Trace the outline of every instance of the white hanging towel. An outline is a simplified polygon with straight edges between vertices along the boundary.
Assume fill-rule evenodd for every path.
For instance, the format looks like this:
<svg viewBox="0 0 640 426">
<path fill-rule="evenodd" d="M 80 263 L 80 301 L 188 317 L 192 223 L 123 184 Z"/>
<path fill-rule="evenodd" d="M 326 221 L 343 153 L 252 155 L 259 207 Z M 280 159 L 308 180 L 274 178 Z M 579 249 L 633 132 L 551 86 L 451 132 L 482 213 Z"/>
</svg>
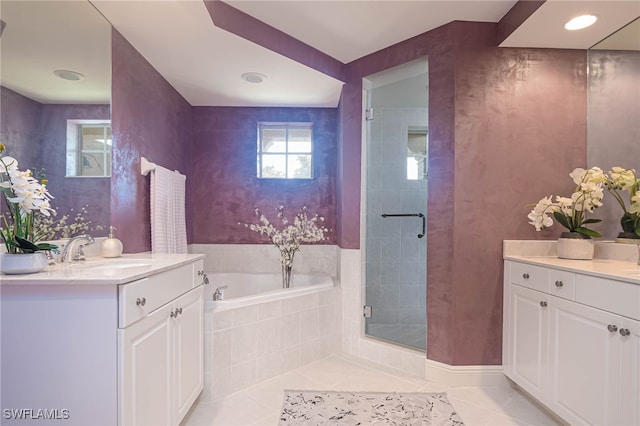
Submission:
<svg viewBox="0 0 640 426">
<path fill-rule="evenodd" d="M 185 206 L 185 189 L 186 177 L 178 172 L 169 170 L 157 165 L 151 176 L 150 196 L 151 202 L 151 237 L 152 253 L 187 253 Z"/>
</svg>

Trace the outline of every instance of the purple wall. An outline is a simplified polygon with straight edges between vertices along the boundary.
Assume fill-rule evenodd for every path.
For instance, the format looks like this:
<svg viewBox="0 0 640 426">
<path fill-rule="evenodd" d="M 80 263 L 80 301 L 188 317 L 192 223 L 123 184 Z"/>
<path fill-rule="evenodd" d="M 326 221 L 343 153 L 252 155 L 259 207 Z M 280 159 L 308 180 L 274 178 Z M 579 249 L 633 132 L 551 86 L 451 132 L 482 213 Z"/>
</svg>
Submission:
<svg viewBox="0 0 640 426">
<path fill-rule="evenodd" d="M 193 205 L 190 185 L 194 182 L 191 177 L 192 159 L 192 130 L 191 105 L 114 29 L 112 40 L 112 112 L 114 145 L 113 160 L 114 168 L 111 183 L 111 223 L 118 228 L 118 234 L 124 245 L 124 251 L 128 253 L 142 252 L 151 250 L 149 176 L 142 176 L 140 172 L 140 157 L 145 156 L 152 162 L 172 170 L 176 169 L 187 176 L 187 222 L 188 242 L 192 242 L 190 221 Z"/>
<path fill-rule="evenodd" d="M 20 169 L 35 167 L 39 162 L 42 144 L 39 128 L 40 118 L 42 105 L 5 87 L 0 86 L 0 141 L 5 145 L 6 149 L 3 154 L 17 159 Z"/>
<path fill-rule="evenodd" d="M 41 104 L 3 87 L 1 91 L 2 95 L 2 129 L 0 139 L 7 147 L 5 154 L 17 158 L 20 169 L 34 168 L 45 168 L 45 173 L 49 182 L 47 187 L 54 198 L 51 203 L 58 212 L 58 218 L 67 213 L 74 217 L 81 207 L 88 205 L 88 214 L 84 215 L 85 221 L 90 221 L 95 225 L 109 226 L 110 217 L 110 178 L 66 178 L 66 132 L 68 119 L 110 119 L 110 105 L 73 105 Z M 92 231 L 92 236 L 104 236 L 107 231 Z"/>
<path fill-rule="evenodd" d="M 192 183 L 195 202 L 193 214 L 194 243 L 253 243 L 268 242 L 265 238 L 237 223 L 256 223 L 252 207 L 257 206 L 276 226 L 280 223 L 275 214 L 275 208 L 284 204 L 287 217 L 291 218 L 305 204 L 313 214 L 317 213 L 325 218 L 325 226 L 332 230 L 325 244 L 335 244 L 336 214 L 336 179 L 337 119 L 336 110 L 328 108 L 247 108 L 225 107 L 193 107 L 194 155 Z M 276 122 L 314 122 L 314 180 L 257 179 L 256 174 L 256 155 L 257 125 L 259 121 Z"/>
<path fill-rule="evenodd" d="M 60 213 L 70 213 L 72 219 L 82 206 L 87 206 L 87 214 L 83 216 L 95 225 L 102 225 L 105 230 L 89 232 L 95 236 L 106 236 L 108 227 L 110 223 L 110 178 L 78 177 L 66 178 L 66 147 L 67 119 L 110 119 L 110 105 L 58 105 L 46 104 L 42 106 L 41 121 L 42 146 L 40 167 L 46 168 L 46 176 L 49 181 L 47 186 L 50 192 L 55 198 L 51 203 Z M 75 210 L 70 212 L 70 207 Z"/>
<path fill-rule="evenodd" d="M 528 204 L 550 193 L 564 193 L 571 190 L 570 170 L 585 164 L 586 94 L 586 53 L 582 51 L 519 49 L 501 49 L 496 46 L 496 24 L 455 22 L 348 64 L 349 78 L 346 90 L 357 85 L 360 77 L 427 55 L 430 69 L 430 129 L 428 221 L 427 358 L 452 365 L 495 365 L 501 363 L 502 303 L 502 239 L 556 238 L 561 230 L 554 229 L 540 235 L 527 222 Z M 358 87 L 349 98 L 343 95 L 340 107 L 342 118 L 342 169 L 359 176 L 359 154 L 353 148 L 361 136 L 360 119 L 361 100 Z M 359 197 L 359 186 L 339 184 L 341 191 L 340 200 L 349 204 Z M 357 216 L 353 213 L 346 220 L 357 223 Z"/>
</svg>

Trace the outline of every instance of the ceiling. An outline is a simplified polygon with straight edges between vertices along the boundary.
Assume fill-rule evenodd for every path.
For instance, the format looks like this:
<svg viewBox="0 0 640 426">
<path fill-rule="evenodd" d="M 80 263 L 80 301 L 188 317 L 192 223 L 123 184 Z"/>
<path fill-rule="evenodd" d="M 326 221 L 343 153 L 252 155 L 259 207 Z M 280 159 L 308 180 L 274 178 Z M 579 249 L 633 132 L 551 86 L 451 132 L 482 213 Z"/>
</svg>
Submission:
<svg viewBox="0 0 640 426">
<path fill-rule="evenodd" d="M 297 106 L 336 107 L 343 82 L 214 26 L 202 0 L 148 0 L 138 1 L 92 0 L 93 5 L 193 106 Z M 342 62 L 346 63 L 455 20 L 498 22 L 517 1 L 513 0 L 434 1 L 365 0 L 306 0 L 284 1 L 260 0 L 228 0 L 228 4 L 276 28 Z M 110 59 L 108 46 L 98 55 L 96 44 L 87 50 L 77 43 L 90 39 L 87 26 L 78 27 L 90 13 L 87 1 L 30 1 L 0 0 L 0 16 L 6 25 L 0 39 L 2 46 L 0 52 L 2 84 L 42 102 L 80 102 L 85 100 L 81 91 L 71 89 L 72 83 L 53 76 L 53 69 L 69 69 L 83 73 L 87 78 L 79 82 L 85 85 L 98 84 L 102 71 L 88 71 L 90 67 Z M 548 0 L 507 38 L 501 46 L 522 47 L 548 47 L 586 49 L 640 15 L 640 0 L 616 1 Z M 559 28 L 569 18 L 586 11 L 596 12 L 600 19 L 592 29 L 571 33 Z M 246 72 L 257 72 L 268 76 L 262 84 L 245 82 L 239 76 Z M 39 73 L 47 76 L 47 84 L 36 83 L 32 70 L 24 71 L 25 67 L 39 67 Z M 82 36 L 64 37 L 63 30 L 81 31 Z M 30 4 L 31 8 L 18 17 L 18 11 Z M 98 101 L 95 93 L 86 99 L 94 103 Z M 34 40 L 35 35 L 44 36 L 47 42 Z M 58 52 L 63 47 L 68 47 L 72 54 Z M 61 14 L 63 21 L 52 19 Z M 31 48 L 41 48 L 27 55 Z M 57 84 L 64 88 L 49 89 Z M 27 56 L 39 61 L 26 61 Z"/>
</svg>

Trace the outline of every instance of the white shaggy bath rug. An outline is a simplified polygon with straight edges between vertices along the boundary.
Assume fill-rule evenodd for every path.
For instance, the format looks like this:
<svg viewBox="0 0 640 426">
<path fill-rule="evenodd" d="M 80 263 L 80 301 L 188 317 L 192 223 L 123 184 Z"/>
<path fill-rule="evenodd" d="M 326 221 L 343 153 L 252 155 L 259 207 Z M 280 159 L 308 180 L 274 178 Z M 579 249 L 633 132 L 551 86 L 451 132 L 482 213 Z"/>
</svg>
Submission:
<svg viewBox="0 0 640 426">
<path fill-rule="evenodd" d="M 292 425 L 400 425 L 462 426 L 463 422 L 447 398 L 446 393 L 393 393 L 385 392 L 301 391 L 285 390 L 285 396 L 279 426 Z"/>
</svg>

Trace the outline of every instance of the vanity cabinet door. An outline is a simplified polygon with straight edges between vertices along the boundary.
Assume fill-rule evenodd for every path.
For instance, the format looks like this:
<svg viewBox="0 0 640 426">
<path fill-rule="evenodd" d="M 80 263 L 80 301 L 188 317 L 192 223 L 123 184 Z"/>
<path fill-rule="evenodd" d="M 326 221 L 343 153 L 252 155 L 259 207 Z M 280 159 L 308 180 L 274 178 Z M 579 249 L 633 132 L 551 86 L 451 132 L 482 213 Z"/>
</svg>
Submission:
<svg viewBox="0 0 640 426">
<path fill-rule="evenodd" d="M 640 425 L 640 321 L 624 318 L 619 334 L 621 358 L 620 359 L 620 378 L 621 382 L 620 399 L 620 425 Z"/>
<path fill-rule="evenodd" d="M 175 301 L 173 306 L 181 313 L 173 320 L 175 356 L 175 394 L 176 416 L 173 424 L 179 424 L 203 388 L 203 308 L 204 304 L 203 297 L 204 292 L 203 287 L 199 286 Z"/>
<path fill-rule="evenodd" d="M 546 372 L 548 352 L 547 344 L 548 338 L 548 295 L 543 293 L 516 285 L 510 285 L 510 310 L 509 345 L 511 365 L 507 369 L 507 375 L 515 381 L 524 389 L 536 397 L 542 397 L 545 389 L 547 376 Z"/>
<path fill-rule="evenodd" d="M 550 408 L 572 424 L 613 425 L 621 425 L 619 416 L 620 382 L 620 336 L 619 331 L 622 326 L 622 317 L 594 308 L 553 297 L 551 301 L 550 356 L 551 388 L 548 396 Z"/>
<path fill-rule="evenodd" d="M 172 371 L 173 357 L 172 351 L 173 345 L 172 334 L 173 304 L 168 304 L 155 311 L 145 318 L 126 328 L 118 330 L 120 354 L 119 375 L 120 388 L 119 409 L 120 425 L 172 425 L 173 381 Z"/>
</svg>

